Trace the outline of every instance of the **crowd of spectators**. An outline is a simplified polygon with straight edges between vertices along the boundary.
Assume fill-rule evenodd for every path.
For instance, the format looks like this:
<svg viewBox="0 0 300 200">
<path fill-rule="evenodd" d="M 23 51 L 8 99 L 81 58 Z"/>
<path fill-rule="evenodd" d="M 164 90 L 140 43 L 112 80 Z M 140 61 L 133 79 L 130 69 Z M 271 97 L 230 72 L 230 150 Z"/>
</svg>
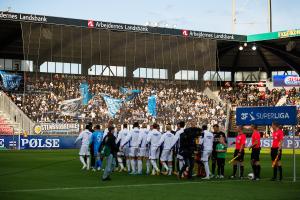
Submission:
<svg viewBox="0 0 300 200">
<path fill-rule="evenodd" d="M 126 97 L 120 91 L 120 86 L 125 86 L 122 84 L 118 84 L 114 81 L 106 81 L 93 79 L 83 76 L 72 78 L 61 75 L 49 76 L 40 74 L 38 77 L 34 76 L 26 76 L 25 93 L 14 93 L 10 94 L 13 101 L 35 122 L 74 122 L 85 123 L 89 121 L 102 124 L 106 123 L 109 119 L 107 106 L 102 98 L 98 96 L 90 100 L 87 106 L 81 106 L 74 115 L 70 116 L 61 114 L 60 105 L 64 100 L 80 98 L 79 84 L 86 80 L 89 84 L 90 92 L 95 95 L 105 93 L 115 98 L 123 99 Z M 138 89 L 142 91 L 135 99 L 124 104 L 119 112 L 115 116 L 116 123 L 121 123 L 126 122 L 130 123 L 137 121 L 149 123 L 156 122 L 162 124 L 170 123 L 174 124 L 180 120 L 197 119 L 200 124 L 204 124 L 212 125 L 217 123 L 224 127 L 226 122 L 226 104 L 217 103 L 216 101 L 209 98 L 200 89 L 163 84 L 155 84 L 143 82 L 143 84 L 126 83 L 128 89 Z M 147 108 L 148 97 L 154 92 L 157 96 L 157 116 L 155 119 L 148 114 Z"/>
<path fill-rule="evenodd" d="M 283 88 L 276 88 L 270 89 L 262 85 L 256 84 L 246 84 L 240 83 L 232 87 L 230 84 L 221 87 L 219 94 L 220 98 L 226 102 L 231 103 L 233 109 L 238 106 L 273 106 L 293 105 L 297 106 L 298 110 L 298 123 L 297 130 L 298 134 L 300 134 L 300 87 Z M 285 132 L 287 135 L 291 131 L 291 127 L 284 127 Z M 265 133 L 267 138 L 269 135 Z"/>
</svg>

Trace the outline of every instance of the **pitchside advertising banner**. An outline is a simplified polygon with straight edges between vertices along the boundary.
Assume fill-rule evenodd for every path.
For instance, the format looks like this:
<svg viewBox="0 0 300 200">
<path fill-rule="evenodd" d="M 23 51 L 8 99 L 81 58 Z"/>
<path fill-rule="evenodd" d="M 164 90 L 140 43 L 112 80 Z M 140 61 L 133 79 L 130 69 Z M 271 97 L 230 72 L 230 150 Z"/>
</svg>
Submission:
<svg viewBox="0 0 300 200">
<path fill-rule="evenodd" d="M 300 77 L 299 77 L 295 75 L 274 75 L 273 78 L 273 86 L 276 87 L 300 87 Z"/>
<path fill-rule="evenodd" d="M 31 135 L 27 137 L 20 136 L 20 138 L 15 136 L 0 136 L 0 149 L 7 149 L 18 148 L 20 143 L 20 149 L 72 149 L 80 147 L 80 142 L 76 143 L 76 146 L 74 143 L 77 136 L 64 136 L 38 135 L 40 136 L 35 135 Z M 283 149 L 293 149 L 293 139 L 285 137 L 283 144 Z M 272 139 L 266 139 L 261 139 L 261 146 L 264 148 L 270 148 L 272 143 Z M 300 149 L 300 137 L 295 140 L 295 148 Z M 246 147 L 251 147 L 251 138 L 247 138 Z M 228 144 L 231 144 L 236 138 L 228 138 Z M 231 145 L 228 147 L 232 147 L 235 145 Z"/>
<path fill-rule="evenodd" d="M 62 136 L 36 135 L 31 135 L 26 137 L 22 136 L 18 137 L 19 136 L 0 136 L 0 148 L 9 149 L 16 148 L 20 147 L 20 149 L 68 149 L 79 148 L 80 144 L 80 142 L 79 141 L 76 145 L 74 144 L 76 137 L 77 136 Z"/>
<path fill-rule="evenodd" d="M 275 121 L 282 125 L 296 125 L 297 123 L 297 111 L 296 106 L 280 106 L 278 107 L 238 107 L 236 110 L 236 124 L 239 125 L 249 125 L 253 124 L 258 125 L 270 125 Z"/>
</svg>

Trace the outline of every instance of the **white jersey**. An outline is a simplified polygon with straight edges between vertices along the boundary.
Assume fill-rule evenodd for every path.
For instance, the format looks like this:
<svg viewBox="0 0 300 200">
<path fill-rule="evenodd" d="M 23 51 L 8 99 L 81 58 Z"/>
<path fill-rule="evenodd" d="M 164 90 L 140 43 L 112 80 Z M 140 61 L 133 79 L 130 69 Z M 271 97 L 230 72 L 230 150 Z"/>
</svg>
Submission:
<svg viewBox="0 0 300 200">
<path fill-rule="evenodd" d="M 160 139 L 158 147 L 159 145 L 160 147 L 163 143 L 163 150 L 169 150 L 173 147 L 175 138 L 174 134 L 173 134 L 169 131 L 168 131 L 162 135 Z"/>
<path fill-rule="evenodd" d="M 105 137 L 108 133 L 108 129 L 107 127 L 104 131 L 103 136 L 104 139 Z"/>
<path fill-rule="evenodd" d="M 136 127 L 134 129 L 130 131 L 128 138 L 126 141 L 126 143 L 129 142 L 129 146 L 132 147 L 139 147 L 139 143 L 140 129 Z"/>
<path fill-rule="evenodd" d="M 159 146 L 159 142 L 161 137 L 161 133 L 158 130 L 154 129 L 153 130 L 149 132 L 147 139 L 147 143 L 150 143 L 151 147 L 157 147 Z"/>
<path fill-rule="evenodd" d="M 206 151 L 211 151 L 213 149 L 213 145 L 214 137 L 212 133 L 207 130 L 204 130 L 203 137 L 200 138 L 200 144 L 204 145 L 203 146 L 203 150 Z"/>
<path fill-rule="evenodd" d="M 144 128 L 142 128 L 141 130 L 140 128 L 140 133 L 139 140 L 140 148 L 146 148 L 147 142 L 147 137 L 149 132 L 148 129 Z"/>
<path fill-rule="evenodd" d="M 120 141 L 120 146 L 123 146 L 127 140 L 129 136 L 129 130 L 126 128 L 124 128 L 124 129 L 120 131 L 116 140 L 116 144 L 118 144 Z M 127 146 L 129 146 L 129 144 L 124 145 Z"/>
<path fill-rule="evenodd" d="M 179 149 L 180 145 L 180 135 L 184 132 L 184 128 L 181 128 L 175 133 L 173 147 L 176 143 L 176 148 Z"/>
<path fill-rule="evenodd" d="M 75 143 L 80 140 L 81 140 L 81 145 L 84 146 L 89 146 L 90 142 L 91 142 L 92 134 L 89 130 L 85 129 L 87 130 L 82 131 L 77 138 L 76 137 Z"/>
</svg>

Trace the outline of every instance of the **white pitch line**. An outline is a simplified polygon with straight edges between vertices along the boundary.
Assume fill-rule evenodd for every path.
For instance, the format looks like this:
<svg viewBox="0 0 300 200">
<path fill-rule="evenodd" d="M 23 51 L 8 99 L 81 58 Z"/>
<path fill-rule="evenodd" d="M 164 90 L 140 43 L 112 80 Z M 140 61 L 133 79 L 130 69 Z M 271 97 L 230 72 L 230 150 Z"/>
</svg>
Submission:
<svg viewBox="0 0 300 200">
<path fill-rule="evenodd" d="M 193 181 L 179 182 L 163 183 L 143 184 L 122 185 L 100 186 L 96 186 L 78 187 L 70 187 L 50 188 L 30 189 L 6 190 L 0 191 L 0 193 L 13 193 L 32 192 L 52 191 L 57 191 L 62 190 L 60 191 L 67 190 L 79 190 L 98 189 L 102 189 L 121 188 L 138 187 L 153 186 L 157 186 L 176 185 L 181 185 L 194 184 L 213 183 L 233 182 L 243 182 L 247 181 L 248 182 L 252 182 L 251 180 L 247 180 L 243 179 L 245 180 L 226 180 L 210 181 L 212 180 L 204 181 Z M 262 179 L 259 181 L 265 181 L 269 179 L 267 179 Z M 281 181 L 284 182 L 293 182 L 291 181 Z M 289 178 L 291 177 L 287 177 L 285 178 Z"/>
</svg>

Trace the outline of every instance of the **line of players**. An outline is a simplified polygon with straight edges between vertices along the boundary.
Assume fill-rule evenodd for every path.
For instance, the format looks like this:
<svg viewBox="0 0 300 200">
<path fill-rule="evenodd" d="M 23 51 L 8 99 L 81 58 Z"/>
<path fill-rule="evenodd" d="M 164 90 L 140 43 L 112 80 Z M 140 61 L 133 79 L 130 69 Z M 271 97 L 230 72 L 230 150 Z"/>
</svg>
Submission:
<svg viewBox="0 0 300 200">
<path fill-rule="evenodd" d="M 125 171 L 133 175 L 141 175 L 143 172 L 143 162 L 145 162 L 146 168 L 146 174 L 158 175 L 161 174 L 168 175 L 177 174 L 179 178 L 186 177 L 189 179 L 193 176 L 194 163 L 198 164 L 198 176 L 204 176 L 203 179 L 209 179 L 215 176 L 216 166 L 218 166 L 217 178 L 224 178 L 224 170 L 227 144 L 225 133 L 221 132 L 217 124 L 213 126 L 213 133 L 209 132 L 206 125 L 202 126 L 202 129 L 198 128 L 196 121 L 191 121 L 189 128 L 185 128 L 185 122 L 182 121 L 177 124 L 177 130 L 172 132 L 171 125 L 166 125 L 166 132 L 162 134 L 159 130 L 159 124 L 152 124 L 149 131 L 146 124 L 142 124 L 141 129 L 136 121 L 133 125 L 133 130 L 128 130 L 128 124 L 123 124 L 123 130 L 119 125 L 116 130 L 111 121 L 107 126 L 104 132 L 100 131 L 100 125 L 95 126 L 95 130 L 92 129 L 92 124 L 88 124 L 85 130 L 81 132 L 76 141 L 81 140 L 82 142 L 79 154 L 84 169 L 89 169 L 91 161 L 93 169 L 101 168 L 102 159 L 106 157 L 106 166 L 102 178 L 104 180 L 110 180 L 110 174 L 118 163 L 120 172 Z M 283 133 L 276 121 L 272 125 L 273 131 L 273 141 L 271 151 L 272 162 L 275 163 L 273 170 L 273 176 L 272 180 L 276 180 L 278 168 L 281 180 L 282 179 L 281 154 L 281 146 L 283 139 Z M 235 178 L 239 165 L 240 173 L 239 178 L 243 178 L 244 174 L 244 152 L 246 141 L 246 136 L 243 132 L 243 126 L 237 126 L 238 134 L 235 141 L 235 147 L 233 163 L 233 173 L 231 178 Z M 252 125 L 252 146 L 248 149 L 252 149 L 251 156 L 251 164 L 254 176 L 252 180 L 259 180 L 260 176 L 260 165 L 259 161 L 260 149 L 260 135 L 255 125 Z M 208 161 L 211 157 L 212 163 L 212 172 L 210 172 Z M 156 163 L 159 159 L 161 167 Z M 177 173 L 174 168 L 176 165 Z M 90 159 L 91 154 L 92 160 Z"/>
</svg>

